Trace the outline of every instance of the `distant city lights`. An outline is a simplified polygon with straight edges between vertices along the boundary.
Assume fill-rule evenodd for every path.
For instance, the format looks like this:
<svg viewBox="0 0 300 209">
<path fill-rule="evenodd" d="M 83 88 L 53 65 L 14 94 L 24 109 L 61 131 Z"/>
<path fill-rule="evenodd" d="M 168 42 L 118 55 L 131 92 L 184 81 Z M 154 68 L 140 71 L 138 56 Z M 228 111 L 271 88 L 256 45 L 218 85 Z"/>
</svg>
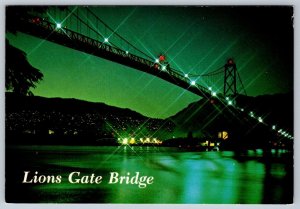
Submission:
<svg viewBox="0 0 300 209">
<path fill-rule="evenodd" d="M 122 141 L 123 146 L 124 145 L 128 144 L 128 139 L 126 138 L 125 137 Z"/>
<path fill-rule="evenodd" d="M 130 142 L 128 143 L 132 144 L 135 144 L 135 138 L 131 138 Z"/>
<path fill-rule="evenodd" d="M 151 137 L 143 138 L 139 138 L 139 140 L 137 140 L 133 137 L 131 137 L 129 141 L 129 138 L 118 138 L 118 143 L 122 145 L 146 145 L 150 144 L 155 145 L 161 145 L 162 143 L 162 141 L 157 138 L 149 138 Z"/>
</svg>

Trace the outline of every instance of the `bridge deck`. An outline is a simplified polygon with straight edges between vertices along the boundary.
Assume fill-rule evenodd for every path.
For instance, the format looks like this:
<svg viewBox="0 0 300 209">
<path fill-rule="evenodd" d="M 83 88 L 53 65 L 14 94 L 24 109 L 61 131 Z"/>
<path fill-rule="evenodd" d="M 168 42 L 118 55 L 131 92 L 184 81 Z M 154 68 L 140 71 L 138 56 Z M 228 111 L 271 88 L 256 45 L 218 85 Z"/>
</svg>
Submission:
<svg viewBox="0 0 300 209">
<path fill-rule="evenodd" d="M 183 75 L 179 73 L 172 69 L 164 70 L 158 69 L 155 65 L 156 63 L 152 61 L 146 59 L 127 52 L 118 48 L 112 46 L 108 44 L 91 38 L 66 28 L 62 28 L 60 29 L 56 28 L 56 25 L 48 21 L 42 20 L 38 22 L 33 22 L 31 18 L 25 18 L 20 20 L 19 19 L 18 31 L 41 38 L 73 49 L 106 59 L 141 71 L 151 74 L 169 82 L 176 85 L 188 90 L 193 93 L 202 97 L 209 98 L 211 97 L 211 92 L 206 88 L 198 84 L 192 85 L 190 84 L 190 80 Z"/>
</svg>

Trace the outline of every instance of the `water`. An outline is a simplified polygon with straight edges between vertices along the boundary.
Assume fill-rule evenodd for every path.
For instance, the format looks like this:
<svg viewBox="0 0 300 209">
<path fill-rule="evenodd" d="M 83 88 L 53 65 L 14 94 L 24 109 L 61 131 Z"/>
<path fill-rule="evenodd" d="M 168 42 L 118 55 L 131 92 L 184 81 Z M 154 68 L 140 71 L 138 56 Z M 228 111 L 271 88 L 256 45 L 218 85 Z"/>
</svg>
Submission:
<svg viewBox="0 0 300 209">
<path fill-rule="evenodd" d="M 11 202 L 19 202 L 92 203 L 197 203 L 201 204 L 236 203 L 288 203 L 292 201 L 292 162 L 286 153 L 273 153 L 272 157 L 265 159 L 260 152 L 248 151 L 250 152 L 239 156 L 232 152 L 188 152 L 173 148 L 141 147 L 131 147 L 127 146 L 113 147 L 69 146 L 20 146 L 6 148 L 6 201 Z M 112 171 L 124 176 L 134 177 L 137 173 L 141 176 L 153 177 L 153 183 L 143 188 L 133 179 L 133 184 L 120 183 L 108 184 Z M 25 170 L 29 172 L 26 181 L 33 179 L 35 171 L 37 178 L 42 175 L 61 176 L 61 181 L 57 183 L 23 183 Z M 68 178 L 71 172 L 79 172 L 84 181 L 91 181 L 91 175 L 102 176 L 101 183 L 73 184 L 69 182 Z M 73 176 L 72 181 L 77 181 L 78 173 Z"/>
</svg>

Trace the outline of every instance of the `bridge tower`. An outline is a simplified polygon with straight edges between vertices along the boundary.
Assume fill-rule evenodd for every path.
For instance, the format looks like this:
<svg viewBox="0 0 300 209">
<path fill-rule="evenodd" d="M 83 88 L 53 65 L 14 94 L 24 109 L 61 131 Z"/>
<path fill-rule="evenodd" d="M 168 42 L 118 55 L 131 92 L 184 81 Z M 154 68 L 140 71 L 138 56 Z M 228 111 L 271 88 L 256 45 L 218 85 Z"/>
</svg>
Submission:
<svg viewBox="0 0 300 209">
<path fill-rule="evenodd" d="M 224 97 L 232 97 L 233 99 L 236 97 L 237 93 L 237 78 L 236 80 L 237 72 L 236 65 L 233 60 L 233 59 L 230 58 L 225 65 L 224 78 Z"/>
</svg>

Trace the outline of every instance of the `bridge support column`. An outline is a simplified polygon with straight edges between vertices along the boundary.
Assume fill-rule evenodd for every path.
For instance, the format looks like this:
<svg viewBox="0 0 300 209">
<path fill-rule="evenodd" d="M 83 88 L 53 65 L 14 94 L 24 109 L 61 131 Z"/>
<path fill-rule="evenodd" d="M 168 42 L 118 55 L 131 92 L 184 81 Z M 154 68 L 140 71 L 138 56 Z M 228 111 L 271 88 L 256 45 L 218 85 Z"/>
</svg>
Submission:
<svg viewBox="0 0 300 209">
<path fill-rule="evenodd" d="M 233 60 L 234 59 L 229 59 L 226 64 L 225 66 L 224 79 L 224 96 L 227 97 L 232 97 L 233 100 L 236 97 L 237 93 L 236 76 L 237 72 L 236 65 Z"/>
</svg>

